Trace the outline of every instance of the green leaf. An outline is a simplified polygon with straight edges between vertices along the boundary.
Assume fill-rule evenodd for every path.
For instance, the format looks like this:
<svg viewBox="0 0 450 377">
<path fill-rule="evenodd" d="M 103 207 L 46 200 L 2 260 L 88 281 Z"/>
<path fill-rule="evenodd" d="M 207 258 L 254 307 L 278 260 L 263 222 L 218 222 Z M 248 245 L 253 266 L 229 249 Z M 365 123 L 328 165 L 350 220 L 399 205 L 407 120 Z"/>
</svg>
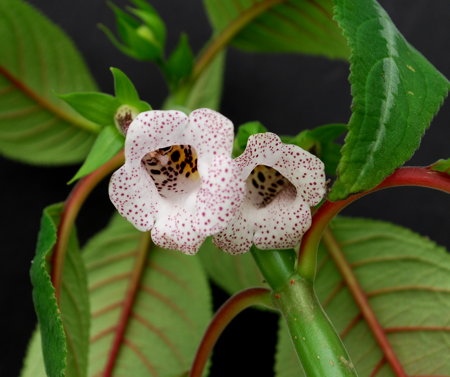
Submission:
<svg viewBox="0 0 450 377">
<path fill-rule="evenodd" d="M 10 1 L 0 1 L 0 45 L 2 53 L 0 55 L 0 153 L 10 158 L 33 164 L 58 165 L 78 162 L 86 156 L 94 140 L 94 135 L 100 131 L 100 127 L 79 116 L 61 101 L 54 93 L 97 89 L 81 57 L 68 37 L 56 26 L 31 6 L 20 0 Z"/>
<path fill-rule="evenodd" d="M 178 109 L 187 113 L 198 108 L 206 108 L 218 110 L 220 106 L 220 102 L 222 94 L 223 80 L 225 61 L 225 52 L 221 52 L 216 56 L 212 62 L 202 73 L 192 86 L 188 84 L 183 85 L 168 97 L 163 107 L 165 109 Z"/>
<path fill-rule="evenodd" d="M 450 174 L 450 159 L 445 159 L 447 160 L 441 159 L 440 159 L 430 166 L 432 170 L 433 170 L 445 173 Z"/>
<path fill-rule="evenodd" d="M 379 183 L 395 169 L 407 161 L 418 147 L 422 136 L 448 93 L 449 83 L 426 59 L 405 40 L 381 6 L 374 0 L 336 0 L 336 18 L 343 29 L 352 50 L 350 79 L 353 97 L 352 114 L 349 124 L 349 131 L 338 168 L 338 178 L 330 194 L 330 200 L 342 199 L 353 193 L 371 189 Z"/>
<path fill-rule="evenodd" d="M 182 34 L 178 43 L 174 50 L 167 61 L 164 66 L 164 71 L 172 85 L 176 86 L 179 81 L 185 78 L 191 74 L 193 66 L 194 61 L 194 57 L 186 34 Z"/>
<path fill-rule="evenodd" d="M 211 238 L 208 238 L 201 247 L 198 254 L 205 270 L 213 282 L 223 289 L 231 295 L 249 287 L 259 287 L 257 286 L 267 287 L 261 274 L 251 254 L 247 253 L 239 255 L 231 255 L 222 251 L 213 244 Z"/>
<path fill-rule="evenodd" d="M 80 114 L 87 119 L 100 125 L 103 126 L 114 124 L 114 115 L 121 104 L 121 102 L 116 98 L 108 94 L 93 92 L 84 92 L 82 93 L 73 93 L 60 95 L 61 98 Z"/>
<path fill-rule="evenodd" d="M 258 121 L 252 121 L 243 124 L 239 126 L 234 142 L 233 147 L 233 156 L 238 156 L 243 153 L 246 147 L 248 139 L 251 135 L 259 133 L 263 133 L 267 132 L 267 128 L 263 124 Z"/>
<path fill-rule="evenodd" d="M 75 233 L 71 233 L 67 252 L 64 263 L 64 281 L 61 287 L 59 309 L 57 303 L 54 288 L 51 281 L 49 262 L 57 237 L 57 228 L 62 210 L 62 204 L 56 204 L 48 207 L 44 210 L 39 234 L 36 254 L 30 271 L 33 288 L 33 299 L 41 331 L 43 351 L 46 370 L 49 377 L 85 377 L 87 370 L 87 361 L 89 337 L 89 307 L 87 291 L 87 284 L 83 261 L 78 249 L 78 244 Z"/>
<path fill-rule="evenodd" d="M 450 360 L 446 345 L 450 344 L 449 318 L 450 306 L 450 256 L 445 249 L 407 229 L 387 223 L 373 220 L 342 218 L 338 218 L 331 224 L 331 229 L 351 269 L 368 300 L 370 306 L 386 335 L 394 353 L 399 360 L 408 376 L 422 376 L 429 375 L 450 376 Z M 374 370 L 383 359 L 383 352 L 371 332 L 334 261 L 323 244 L 320 246 L 318 258 L 319 268 L 316 283 L 316 292 L 324 307 L 344 341 L 360 377 L 374 376 Z M 282 334 L 279 341 L 277 359 L 277 377 L 297 377 L 303 375 L 300 370 L 295 370 L 294 356 L 288 346 L 288 335 Z M 395 376 L 388 363 L 384 363 L 378 375 Z"/>
<path fill-rule="evenodd" d="M 79 179 L 89 174 L 107 162 L 113 157 L 122 149 L 124 142 L 124 138 L 122 134 L 120 134 L 116 128 L 111 126 L 106 126 L 99 135 L 85 161 L 72 179 L 68 183 L 70 184 Z"/>
<path fill-rule="evenodd" d="M 138 93 L 130 79 L 126 76 L 124 72 L 117 68 L 111 67 L 110 69 L 112 73 L 114 78 L 115 94 L 118 99 L 123 103 L 126 103 L 132 105 L 140 102 L 140 99 Z"/>
<path fill-rule="evenodd" d="M 162 377 L 171 377 L 184 375 L 189 369 L 197 347 L 211 316 L 211 300 L 208 283 L 198 258 L 184 255 L 179 252 L 163 250 L 155 246 L 142 247 L 142 238 L 149 235 L 139 232 L 123 218 L 115 216 L 109 226 L 92 239 L 87 245 L 83 254 L 87 265 L 92 316 L 89 376 L 98 375 L 105 367 L 111 354 L 112 347 L 121 326 L 125 329 L 119 348 L 118 356 L 113 361 L 115 373 L 136 377 L 154 375 Z M 139 283 L 131 290 L 133 280 Z M 135 293 L 134 300 L 130 300 L 131 291 Z"/>
<path fill-rule="evenodd" d="M 332 16 L 333 0 L 314 0 L 310 1 L 298 0 L 238 0 L 234 1 L 222 0 L 203 0 L 211 23 L 216 34 L 216 38 L 230 40 L 233 46 L 249 51 L 258 52 L 293 52 L 327 56 L 333 58 L 348 58 L 349 54 L 348 46 Z"/>
</svg>

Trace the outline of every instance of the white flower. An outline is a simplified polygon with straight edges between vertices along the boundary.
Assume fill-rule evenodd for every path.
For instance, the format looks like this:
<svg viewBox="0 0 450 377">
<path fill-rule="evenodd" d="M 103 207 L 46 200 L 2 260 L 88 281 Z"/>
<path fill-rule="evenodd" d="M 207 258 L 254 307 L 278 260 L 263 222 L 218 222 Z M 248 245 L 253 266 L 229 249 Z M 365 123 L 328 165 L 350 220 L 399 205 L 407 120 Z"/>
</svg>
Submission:
<svg viewBox="0 0 450 377">
<path fill-rule="evenodd" d="M 194 254 L 206 237 L 223 230 L 242 204 L 245 184 L 240 177 L 238 168 L 231 158 L 233 139 L 233 125 L 229 120 L 217 112 L 207 109 L 200 109 L 192 112 L 189 117 L 178 111 L 150 111 L 139 114 L 129 127 L 126 137 L 125 148 L 126 163 L 112 175 L 109 190 L 110 198 L 120 214 L 141 231 L 152 231 L 152 238 L 155 244 L 165 248 L 179 250 L 188 254 Z"/>
<path fill-rule="evenodd" d="M 279 249 L 292 248 L 299 242 L 311 223 L 311 216 L 310 207 L 319 203 L 326 191 L 324 165 L 318 158 L 298 146 L 283 144 L 278 136 L 272 133 L 250 135 L 246 149 L 235 161 L 240 170 L 240 177 L 246 181 L 246 197 L 236 216 L 223 231 L 214 236 L 214 242 L 223 250 L 233 254 L 238 254 L 248 251 L 253 243 L 260 249 Z"/>
</svg>

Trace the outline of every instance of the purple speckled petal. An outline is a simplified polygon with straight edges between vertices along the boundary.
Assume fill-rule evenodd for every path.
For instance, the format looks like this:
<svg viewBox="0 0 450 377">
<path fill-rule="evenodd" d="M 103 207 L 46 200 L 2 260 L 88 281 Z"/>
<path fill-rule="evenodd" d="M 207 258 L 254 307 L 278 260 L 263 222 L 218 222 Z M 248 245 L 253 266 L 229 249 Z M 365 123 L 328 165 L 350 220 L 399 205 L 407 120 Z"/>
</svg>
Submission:
<svg viewBox="0 0 450 377">
<path fill-rule="evenodd" d="M 258 185 L 255 181 L 255 188 L 247 186 L 247 195 L 240 211 L 226 229 L 214 236 L 214 242 L 225 251 L 235 254 L 247 251 L 253 242 L 259 249 L 282 249 L 294 247 L 300 240 L 311 224 L 311 216 L 310 207 L 318 203 L 326 192 L 324 166 L 318 158 L 297 146 L 283 144 L 277 135 L 270 133 L 250 135 L 246 149 L 243 154 L 236 159 L 236 163 L 241 169 L 242 178 L 247 179 L 254 168 L 260 165 L 275 169 L 274 173 L 279 172 L 288 182 L 282 190 L 273 190 L 275 197 L 266 204 L 259 206 L 255 205 L 255 198 L 258 194 Z M 272 190 L 266 186 L 264 190 Z"/>
</svg>

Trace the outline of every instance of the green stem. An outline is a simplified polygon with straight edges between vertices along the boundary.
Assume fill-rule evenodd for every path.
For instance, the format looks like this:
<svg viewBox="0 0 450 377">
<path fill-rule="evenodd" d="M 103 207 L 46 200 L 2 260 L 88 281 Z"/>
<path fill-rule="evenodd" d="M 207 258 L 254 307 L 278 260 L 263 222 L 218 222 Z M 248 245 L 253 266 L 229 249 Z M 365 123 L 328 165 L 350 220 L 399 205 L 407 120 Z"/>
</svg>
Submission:
<svg viewBox="0 0 450 377">
<path fill-rule="evenodd" d="M 323 310 L 315 294 L 312 283 L 295 274 L 295 252 L 291 250 L 259 250 L 253 246 L 251 250 L 253 256 L 264 277 L 273 290 L 274 303 L 281 312 L 287 323 L 294 347 L 308 377 L 321 377 L 325 376 L 342 377 L 353 377 L 357 376 L 346 350 L 333 326 Z"/>
<path fill-rule="evenodd" d="M 450 194 L 450 175 L 432 170 L 426 167 L 404 167 L 398 169 L 381 183 L 374 188 L 365 192 L 353 195 L 343 200 L 334 202 L 326 201 L 316 212 L 313 217 L 311 227 L 305 234 L 302 241 L 298 258 L 297 268 L 299 274 L 308 280 L 313 281 L 315 277 L 316 269 L 317 251 L 323 232 L 331 220 L 343 209 L 351 203 L 364 196 L 373 192 L 386 188 L 404 186 L 415 186 L 431 188 L 445 192 Z"/>
<path fill-rule="evenodd" d="M 307 376 L 312 377 L 356 377 L 357 373 L 342 342 L 319 302 L 315 293 L 311 282 L 296 274 L 291 276 L 288 282 L 281 288 L 274 292 L 275 303 L 283 315 L 287 323 L 293 344 L 299 358 Z"/>
<path fill-rule="evenodd" d="M 266 280 L 273 290 L 276 290 L 285 284 L 294 272 L 294 268 L 296 255 L 294 250 L 260 250 L 254 246 L 252 246 L 251 251 L 253 257 Z"/>
<path fill-rule="evenodd" d="M 263 288 L 250 288 L 236 294 L 226 301 L 219 309 L 212 320 L 206 331 L 198 349 L 188 377 L 202 377 L 204 373 L 204 368 L 213 348 L 221 334 L 230 322 L 241 312 L 247 308 L 256 305 L 261 305 L 273 307 L 270 296 L 270 290 Z"/>
</svg>

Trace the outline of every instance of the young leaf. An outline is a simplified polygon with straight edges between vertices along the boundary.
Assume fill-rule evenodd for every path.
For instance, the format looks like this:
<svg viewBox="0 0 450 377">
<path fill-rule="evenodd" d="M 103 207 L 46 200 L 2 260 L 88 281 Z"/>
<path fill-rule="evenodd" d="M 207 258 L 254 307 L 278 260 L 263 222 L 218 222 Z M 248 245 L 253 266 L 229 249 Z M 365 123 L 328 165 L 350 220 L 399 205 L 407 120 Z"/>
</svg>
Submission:
<svg viewBox="0 0 450 377">
<path fill-rule="evenodd" d="M 367 299 L 367 307 L 372 310 L 388 342 L 381 348 L 373 334 L 373 328 L 361 313 L 361 309 L 348 287 L 349 275 L 341 273 L 333 257 L 324 244 L 320 247 L 318 259 L 319 268 L 316 283 L 316 291 L 326 311 L 340 334 L 361 377 L 375 376 L 377 369 L 379 375 L 392 376 L 397 375 L 385 358 L 388 353 L 392 353 L 408 376 L 450 376 L 450 361 L 446 345 L 450 343 L 449 319 L 450 305 L 450 256 L 444 248 L 438 246 L 431 241 L 408 230 L 388 223 L 373 220 L 340 218 L 332 223 L 331 229 L 337 241 L 337 246 L 343 254 L 343 260 L 347 263 L 354 278 Z M 289 337 L 282 334 L 279 341 L 276 368 L 278 377 L 303 376 L 301 370 L 295 367 L 296 356 L 287 345 Z"/>
<path fill-rule="evenodd" d="M 445 159 L 447 160 L 441 159 L 432 164 L 431 167 L 431 169 L 437 171 L 445 173 L 450 174 L 450 159 Z"/>
<path fill-rule="evenodd" d="M 249 51 L 260 52 L 293 52 L 327 56 L 333 58 L 348 58 L 349 50 L 340 30 L 332 17 L 332 8 L 334 4 L 332 0 L 316 0 L 312 1 L 294 0 L 238 0 L 234 1 L 220 0 L 204 0 L 208 16 L 218 39 L 224 40 L 239 48 Z"/>
<path fill-rule="evenodd" d="M 80 114 L 87 119 L 102 126 L 110 125 L 114 123 L 114 115 L 121 104 L 119 100 L 111 95 L 97 92 L 84 92 L 82 93 L 72 93 L 60 95 L 61 100 L 62 99 Z"/>
<path fill-rule="evenodd" d="M 266 287 L 264 280 L 253 258 L 250 253 L 238 255 L 231 255 L 224 252 L 217 248 L 213 243 L 211 238 L 207 238 L 201 247 L 199 252 L 199 256 L 203 266 L 212 281 L 231 295 L 249 287 Z"/>
<path fill-rule="evenodd" d="M 87 291 L 87 284 L 83 261 L 79 252 L 76 235 L 72 233 L 69 242 L 67 254 L 64 263 L 64 283 L 62 284 L 58 307 L 54 288 L 51 281 L 48 262 L 51 258 L 51 254 L 57 238 L 56 232 L 62 209 L 62 204 L 56 204 L 46 208 L 43 214 L 36 254 L 30 271 L 33 288 L 33 299 L 41 331 L 42 347 L 47 375 L 51 377 L 85 377 L 87 372 L 87 363 L 89 336 L 89 307 Z"/>
<path fill-rule="evenodd" d="M 179 41 L 178 45 L 177 45 L 167 61 L 164 66 L 164 71 L 172 85 L 175 86 L 184 78 L 190 75 L 193 67 L 194 57 L 186 34 L 182 34 Z"/>
<path fill-rule="evenodd" d="M 70 184 L 79 179 L 89 174 L 107 162 L 113 157 L 122 149 L 124 142 L 124 138 L 122 134 L 120 134 L 116 128 L 112 126 L 106 126 L 98 136 L 90 152 L 83 164 L 72 179 L 68 183 Z"/>
<path fill-rule="evenodd" d="M 110 69 L 112 73 L 114 78 L 115 96 L 119 99 L 121 103 L 131 105 L 137 107 L 140 102 L 140 99 L 138 93 L 130 79 L 126 76 L 124 72 L 117 68 L 111 67 Z"/>
<path fill-rule="evenodd" d="M 90 241 L 83 254 L 87 265 L 92 316 L 89 377 L 100 375 L 106 370 L 113 370 L 115 375 L 123 375 L 137 377 L 155 375 L 162 377 L 182 376 L 188 371 L 200 340 L 211 316 L 211 299 L 206 277 L 197 258 L 184 255 L 179 252 L 163 250 L 149 243 L 149 233 L 141 233 L 121 217 L 115 216 L 109 226 Z"/>
<path fill-rule="evenodd" d="M 78 162 L 86 156 L 95 136 L 100 130 L 99 126 L 79 116 L 54 95 L 54 93 L 97 89 L 81 57 L 68 37 L 55 25 L 28 4 L 20 0 L 0 1 L 0 46 L 1 50 L 0 61 L 0 152 L 10 158 L 33 164 L 60 165 Z M 45 59 L 36 59 L 37 56 L 45 56 Z"/>
<path fill-rule="evenodd" d="M 124 72 L 117 68 L 112 67 L 111 69 L 114 79 L 115 95 L 122 105 L 127 105 L 135 108 L 137 113 L 152 110 L 151 106 L 147 102 L 140 100 L 138 93 L 132 81 L 128 78 Z"/>
<path fill-rule="evenodd" d="M 387 14 L 375 0 L 336 0 L 336 18 L 343 30 L 352 50 L 350 79 L 353 97 L 352 114 L 349 124 L 349 131 L 338 168 L 338 178 L 330 194 L 331 201 L 341 199 L 353 193 L 370 189 L 374 187 L 408 159 L 418 147 L 423 134 L 448 93 L 449 83 L 427 60 L 408 43 L 396 28 Z"/>
<path fill-rule="evenodd" d="M 128 8 L 129 11 L 134 14 L 137 18 L 123 11 L 118 7 L 110 2 L 109 5 L 115 14 L 118 34 L 123 41 L 119 41 L 109 29 L 103 25 L 99 26 L 113 44 L 123 53 L 133 58 L 140 60 L 146 60 L 159 62 L 162 56 L 165 42 L 165 25 L 155 10 L 146 1 L 132 0 L 139 8 Z"/>
</svg>

